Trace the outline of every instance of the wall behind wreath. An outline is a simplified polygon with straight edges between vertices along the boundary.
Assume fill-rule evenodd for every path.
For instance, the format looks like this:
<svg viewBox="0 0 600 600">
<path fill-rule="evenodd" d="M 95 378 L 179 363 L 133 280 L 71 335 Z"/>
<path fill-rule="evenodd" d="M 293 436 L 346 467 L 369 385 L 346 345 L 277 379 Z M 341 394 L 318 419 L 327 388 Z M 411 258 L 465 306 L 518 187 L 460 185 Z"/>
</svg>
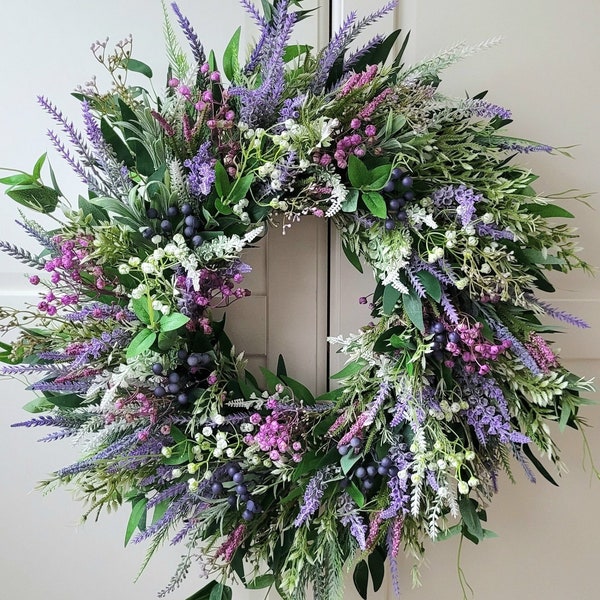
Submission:
<svg viewBox="0 0 600 600">
<path fill-rule="evenodd" d="M 600 4 L 595 0 L 528 0 L 506 0 L 501 5 L 490 0 L 404 0 L 394 19 L 413 34 L 407 57 L 411 61 L 434 53 L 464 39 L 474 44 L 500 34 L 505 38 L 501 45 L 462 62 L 448 71 L 443 90 L 458 95 L 490 89 L 489 99 L 512 109 L 516 122 L 514 133 L 559 146 L 574 144 L 575 161 L 561 157 L 524 156 L 533 169 L 541 173 L 540 189 L 555 191 L 576 187 L 582 190 L 600 190 L 598 138 L 600 115 L 596 108 L 600 90 Z M 0 383 L 3 401 L 0 413 L 0 463 L 3 475 L 0 505 L 0 598 L 44 598 L 63 600 L 114 598 L 151 599 L 170 576 L 180 551 L 168 549 L 158 556 L 137 585 L 131 583 L 143 556 L 143 548 L 121 549 L 127 514 L 103 516 L 101 524 L 76 527 L 81 508 L 64 490 L 45 497 L 29 490 L 48 472 L 73 460 L 77 454 L 68 444 L 35 445 L 39 432 L 9 429 L 9 424 L 24 418 L 20 408 L 29 398 L 18 381 Z M 0 166 L 30 167 L 41 152 L 51 147 L 43 135 L 50 122 L 35 104 L 35 95 L 43 92 L 74 116 L 77 106 L 68 99 L 69 90 L 99 70 L 87 50 L 92 40 L 110 34 L 113 41 L 133 32 L 137 57 L 152 63 L 157 74 L 164 72 L 159 0 L 105 0 L 101 3 L 31 0 L 26 3 L 4 3 L 0 9 L 3 31 L 0 40 Z M 578 436 L 568 432 L 557 440 L 571 469 L 557 490 L 542 480 L 531 486 L 516 468 L 518 487 L 503 479 L 500 493 L 489 512 L 489 527 L 501 536 L 476 548 L 469 544 L 463 550 L 463 568 L 479 599 L 597 600 L 596 562 L 600 552 L 600 526 L 595 516 L 600 500 L 600 482 L 589 483 L 590 471 L 581 469 L 582 446 Z M 600 355 L 596 342 L 600 328 L 599 281 L 578 275 L 556 280 L 559 292 L 553 302 L 587 319 L 593 326 L 592 331 L 569 330 L 560 342 L 570 367 L 590 376 L 600 372 Z M 430 545 L 428 565 L 423 568 L 424 588 L 410 591 L 410 561 L 403 566 L 403 600 L 455 600 L 462 598 L 456 575 L 456 541 Z M 369 318 L 355 301 L 370 286 L 341 265 L 333 243 L 332 268 L 332 332 L 353 330 Z M 211 32 L 206 44 L 222 47 L 243 17 L 236 0 L 181 0 L 180 4 L 200 32 Z M 592 209 L 575 206 L 586 257 L 593 264 L 600 255 L 600 219 Z M 0 256 L 1 304 L 22 302 L 27 288 L 18 265 Z M 365 14 L 380 4 L 371 0 L 332 0 L 334 19 L 353 9 Z M 16 231 L 10 224 L 16 213 L 4 200 L 0 205 L 0 238 L 14 240 Z M 595 429 L 589 431 L 592 454 L 600 462 L 600 411 L 591 407 L 586 414 Z M 173 598 L 181 600 L 203 584 L 192 575 L 184 590 Z M 75 180 L 54 155 L 50 155 L 63 183 Z M 76 184 L 62 186 L 72 195 L 82 191 Z M 239 591 L 235 600 L 263 597 Z M 378 599 L 391 598 L 391 593 L 381 592 Z M 330 3 L 321 0 L 322 12 Z"/>
</svg>

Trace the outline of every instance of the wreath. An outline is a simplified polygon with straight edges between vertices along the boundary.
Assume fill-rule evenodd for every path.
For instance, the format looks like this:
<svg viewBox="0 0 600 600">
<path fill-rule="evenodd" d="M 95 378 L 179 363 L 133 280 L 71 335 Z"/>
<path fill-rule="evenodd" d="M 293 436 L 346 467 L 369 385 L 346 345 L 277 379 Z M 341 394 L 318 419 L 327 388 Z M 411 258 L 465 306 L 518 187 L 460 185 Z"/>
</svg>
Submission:
<svg viewBox="0 0 600 600">
<path fill-rule="evenodd" d="M 401 63 L 406 38 L 397 56 L 390 55 L 401 31 L 349 49 L 361 31 L 393 9 L 394 1 L 362 20 L 352 13 L 324 50 L 289 43 L 295 23 L 308 16 L 298 0 L 262 1 L 263 11 L 241 0 L 261 32 L 245 63 L 240 62 L 238 29 L 227 47 L 219 70 L 214 54 L 208 56 L 188 20 L 173 3 L 175 17 L 191 47 L 192 61 L 181 51 L 168 16 L 165 23 L 169 71 L 163 97 L 127 80 L 137 76 L 152 77 L 151 67 L 132 57 L 130 37 L 110 49 L 107 42 L 93 44 L 93 54 L 112 76 L 112 88 L 101 92 L 93 83 L 78 90 L 85 133 L 81 134 L 48 98 L 38 100 L 60 128 L 49 139 L 90 190 L 74 209 L 66 202 L 51 171 L 52 185 L 42 183 L 45 154 L 30 173 L 17 171 L 1 180 L 12 200 L 43 214 L 64 213 L 50 232 L 24 214 L 18 224 L 44 248 L 36 254 L 3 242 L 2 249 L 40 272 L 28 278 L 41 292 L 40 303 L 24 311 L 2 308 L 2 332 L 20 332 L 13 345 L 2 343 L 5 376 L 31 375 L 38 396 L 24 408 L 38 414 L 16 426 L 57 428 L 43 440 L 75 438 L 85 443 L 81 460 L 54 473 L 45 486 L 68 485 L 89 503 L 85 516 L 125 503 L 132 507 L 125 540 L 150 541 L 149 556 L 166 539 L 186 546 L 182 560 L 160 597 L 176 589 L 191 569 L 212 579 L 193 599 L 231 599 L 230 576 L 252 589 L 274 586 L 283 598 L 301 599 L 310 585 L 317 600 L 343 598 L 343 570 L 354 565 L 354 584 L 365 599 L 370 578 L 376 591 L 381 586 L 386 557 L 397 589 L 397 559 L 401 546 L 421 558 L 424 540 L 460 535 L 476 543 L 486 537 L 485 508 L 495 493 L 499 472 L 510 471 L 513 456 L 533 480 L 533 468 L 552 480 L 535 451 L 557 464 L 560 458 L 546 422 L 583 429 L 578 412 L 591 385 L 562 366 L 545 335 L 555 330 L 542 322 L 544 314 L 583 328 L 585 323 L 538 298 L 535 290 L 554 291 L 546 272 L 589 268 L 576 254 L 574 230 L 555 220 L 573 215 L 533 189 L 534 175 L 514 162 L 517 154 L 555 149 L 505 134 L 511 112 L 478 95 L 457 100 L 438 92 L 441 70 L 472 51 L 462 44 L 411 67 Z M 276 373 L 263 369 L 260 380 L 250 373 L 213 311 L 251 294 L 241 284 L 250 268 L 241 257 L 278 217 L 287 229 L 302 217 L 330 219 L 339 231 L 348 261 L 372 268 L 377 283 L 371 297 L 359 299 L 370 308 L 372 322 L 345 338 L 333 339 L 348 362 L 334 378 L 339 385 L 318 398 L 287 373 L 282 359 Z"/>
</svg>

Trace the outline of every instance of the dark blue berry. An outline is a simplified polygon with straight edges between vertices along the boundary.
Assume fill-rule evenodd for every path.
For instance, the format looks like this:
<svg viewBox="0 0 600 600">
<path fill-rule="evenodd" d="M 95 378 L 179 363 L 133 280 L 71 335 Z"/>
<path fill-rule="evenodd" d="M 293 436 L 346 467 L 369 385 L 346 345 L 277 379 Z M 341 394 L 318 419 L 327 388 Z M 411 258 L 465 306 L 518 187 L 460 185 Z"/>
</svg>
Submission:
<svg viewBox="0 0 600 600">
<path fill-rule="evenodd" d="M 408 217 L 407 212 L 403 210 L 402 210 L 397 213 L 397 219 L 400 221 L 406 221 Z"/>
<path fill-rule="evenodd" d="M 149 219 L 154 219 L 158 218 L 158 211 L 154 208 L 150 207 L 152 208 L 147 209 L 146 214 Z"/>
<path fill-rule="evenodd" d="M 145 239 L 149 239 L 153 237 L 154 235 L 154 231 L 150 228 L 145 228 L 142 233 L 142 235 Z"/>
<path fill-rule="evenodd" d="M 400 208 L 400 203 L 398 199 L 392 199 L 388 201 L 388 204 L 389 210 L 394 211 L 394 212 L 399 210 Z"/>
<path fill-rule="evenodd" d="M 412 187 L 413 183 L 413 181 L 412 177 L 408 176 L 407 176 L 403 178 L 401 182 L 403 187 L 408 188 Z"/>
<path fill-rule="evenodd" d="M 362 444 L 362 439 L 356 436 L 354 437 L 352 437 L 349 443 L 352 448 L 359 448 Z"/>
<path fill-rule="evenodd" d="M 393 463 L 390 457 L 386 456 L 381 459 L 380 464 L 386 468 L 387 468 L 391 467 Z"/>
<path fill-rule="evenodd" d="M 350 449 L 348 445 L 342 445 L 338 447 L 338 451 L 340 455 L 344 456 L 344 455 L 348 454 L 348 453 Z"/>
<path fill-rule="evenodd" d="M 185 217 L 185 225 L 186 225 L 190 227 L 197 227 L 198 223 L 198 219 L 193 215 L 189 215 Z"/>
<path fill-rule="evenodd" d="M 256 512 L 256 505 L 254 501 L 250 499 L 250 500 L 247 501 L 246 505 L 246 509 L 254 513 Z"/>
<path fill-rule="evenodd" d="M 432 327 L 433 332 L 437 334 L 444 333 L 446 329 L 445 328 L 444 324 L 440 322 L 436 322 Z"/>
<path fill-rule="evenodd" d="M 223 490 L 223 486 L 220 482 L 216 482 L 212 484 L 211 489 L 212 492 L 214 496 L 221 494 Z"/>
<path fill-rule="evenodd" d="M 453 331 L 448 334 L 448 341 L 456 344 L 456 343 L 460 342 L 461 339 L 459 334 L 458 333 Z"/>
<path fill-rule="evenodd" d="M 415 198 L 415 194 L 412 190 L 408 190 L 410 191 L 406 191 L 403 195 L 403 198 L 404 200 L 409 202 L 414 200 Z"/>
<path fill-rule="evenodd" d="M 377 469 L 377 473 L 380 475 L 384 476 L 388 474 L 388 468 L 380 464 Z"/>
<path fill-rule="evenodd" d="M 188 203 L 184 203 L 181 207 L 181 213 L 185 216 L 187 216 L 191 214 L 193 210 L 191 205 Z"/>
<path fill-rule="evenodd" d="M 403 175 L 403 171 L 399 168 L 397 167 L 393 169 L 391 173 L 391 179 L 394 180 L 398 180 Z"/>
<path fill-rule="evenodd" d="M 188 352 L 184 349 L 179 349 L 177 355 L 179 360 L 183 361 L 187 359 L 188 355 Z"/>
<path fill-rule="evenodd" d="M 367 474 L 367 470 L 363 467 L 361 466 L 356 469 L 355 474 L 357 478 L 362 479 L 366 478 Z"/>
<path fill-rule="evenodd" d="M 385 229 L 389 231 L 393 230 L 395 227 L 395 221 L 392 219 L 386 219 L 385 224 Z"/>
<path fill-rule="evenodd" d="M 163 371 L 163 365 L 160 363 L 154 363 L 151 368 L 153 373 L 156 375 L 160 375 Z"/>
<path fill-rule="evenodd" d="M 192 238 L 194 235 L 196 230 L 192 227 L 186 226 L 183 231 L 183 235 L 188 238 Z"/>
<path fill-rule="evenodd" d="M 247 493 L 247 486 L 244 484 L 240 484 L 236 486 L 235 490 L 238 495 L 242 495 Z"/>
<path fill-rule="evenodd" d="M 237 499 L 235 495 L 229 495 L 227 499 L 228 504 L 232 507 L 235 507 L 237 504 Z"/>
<path fill-rule="evenodd" d="M 154 388 L 154 395 L 157 397 L 161 397 L 165 396 L 166 392 L 165 388 L 162 386 L 159 385 Z"/>
<path fill-rule="evenodd" d="M 247 510 L 244 510 L 242 514 L 242 518 L 247 521 L 251 521 L 253 519 L 254 515 L 252 512 L 246 509 Z"/>
<path fill-rule="evenodd" d="M 177 400 L 177 401 L 180 405 L 184 405 L 188 404 L 189 400 L 189 397 L 187 393 L 183 392 L 178 395 Z"/>
<path fill-rule="evenodd" d="M 172 227 L 173 229 L 171 222 L 165 219 L 166 220 L 162 220 L 160 225 L 163 232 L 168 232 L 172 231 Z"/>
<path fill-rule="evenodd" d="M 171 394 L 178 394 L 180 391 L 180 385 L 176 383 L 169 383 L 167 387 L 168 392 Z"/>
<path fill-rule="evenodd" d="M 365 490 L 369 490 L 373 488 L 374 486 L 374 481 L 371 479 L 365 479 L 362 483 L 363 487 Z"/>
<path fill-rule="evenodd" d="M 245 478 L 243 473 L 239 471 L 233 475 L 232 479 L 234 483 L 239 484 L 243 483 Z"/>
<path fill-rule="evenodd" d="M 173 218 L 171 217 L 176 217 L 179 213 L 179 211 L 177 207 L 175 206 L 169 206 L 167 210 L 167 216 Z"/>
<path fill-rule="evenodd" d="M 180 379 L 180 375 L 176 372 L 172 372 L 168 374 L 168 379 L 170 383 L 179 383 Z"/>
<path fill-rule="evenodd" d="M 377 468 L 373 465 L 369 465 L 366 469 L 369 477 L 373 477 L 375 476 L 377 472 Z"/>
<path fill-rule="evenodd" d="M 392 180 L 390 180 L 384 185 L 383 190 L 384 192 L 388 193 L 392 193 L 395 189 L 395 182 Z"/>
<path fill-rule="evenodd" d="M 244 493 L 239 496 L 239 498 L 241 502 L 245 502 L 249 500 L 250 497 L 248 493 Z"/>
<path fill-rule="evenodd" d="M 199 363 L 199 358 L 197 354 L 192 354 L 187 357 L 187 363 L 190 367 L 194 367 L 198 365 Z"/>
<path fill-rule="evenodd" d="M 240 470 L 240 468 L 237 464 L 233 464 L 228 467 L 227 472 L 229 476 L 230 477 L 231 477 Z"/>
<path fill-rule="evenodd" d="M 192 242 L 194 246 L 194 247 L 198 247 L 202 245 L 204 241 L 202 237 L 203 236 L 197 235 L 192 238 Z"/>
</svg>

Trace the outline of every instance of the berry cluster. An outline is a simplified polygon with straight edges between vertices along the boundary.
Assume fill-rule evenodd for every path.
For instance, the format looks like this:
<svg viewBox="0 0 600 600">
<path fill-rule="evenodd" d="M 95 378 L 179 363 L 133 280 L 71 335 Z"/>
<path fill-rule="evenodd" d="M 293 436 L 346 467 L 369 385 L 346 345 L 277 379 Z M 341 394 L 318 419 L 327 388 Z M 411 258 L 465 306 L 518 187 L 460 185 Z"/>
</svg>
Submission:
<svg viewBox="0 0 600 600">
<path fill-rule="evenodd" d="M 206 353 L 189 353 L 183 349 L 178 350 L 178 359 L 183 362 L 176 368 L 166 372 L 162 363 L 157 362 L 152 365 L 152 372 L 158 376 L 163 376 L 162 382 L 156 385 L 153 391 L 154 395 L 158 398 L 162 398 L 168 396 L 173 396 L 181 406 L 185 406 L 189 404 L 191 400 L 191 393 L 200 385 L 206 383 L 208 372 L 212 364 L 212 358 Z"/>
<path fill-rule="evenodd" d="M 251 482 L 247 481 L 245 476 L 238 464 L 231 464 L 227 470 L 227 474 L 230 480 L 227 486 L 231 491 L 227 499 L 228 503 L 231 508 L 236 508 L 241 509 L 243 505 L 242 518 L 246 521 L 250 521 L 258 514 L 262 512 L 262 508 L 251 495 L 248 488 Z M 225 488 L 221 482 L 216 482 L 212 484 L 211 489 L 213 496 L 219 496 L 224 492 Z"/>
<path fill-rule="evenodd" d="M 174 205 L 168 207 L 166 215 L 161 215 L 158 210 L 152 207 L 147 209 L 146 215 L 150 220 L 158 222 L 154 227 L 147 227 L 142 232 L 143 238 L 150 239 L 156 235 L 165 235 L 169 236 L 178 231 L 180 231 L 187 240 L 195 247 L 201 246 L 204 241 L 200 233 L 201 222 L 194 214 L 193 206 L 189 203 L 183 203 L 180 208 Z"/>
<path fill-rule="evenodd" d="M 380 489 L 376 482 L 377 477 L 395 477 L 398 473 L 398 469 L 389 456 L 385 456 L 379 460 L 373 453 L 371 455 L 356 463 L 352 472 L 341 483 L 343 488 L 347 487 L 351 482 L 353 478 L 357 480 L 358 485 L 363 493 L 367 494 L 371 489 Z M 338 446 L 338 452 L 343 456 L 350 453 L 359 454 L 362 450 L 362 439 L 356 436 L 351 438 L 348 444 Z"/>
<path fill-rule="evenodd" d="M 407 202 L 412 202 L 415 198 L 415 193 L 413 190 L 413 180 L 410 175 L 398 168 L 394 168 L 389 179 L 383 188 L 386 200 L 388 216 L 384 223 L 387 230 L 393 230 L 396 226 L 398 222 L 405 222 L 407 219 L 407 213 L 404 209 Z"/>
</svg>

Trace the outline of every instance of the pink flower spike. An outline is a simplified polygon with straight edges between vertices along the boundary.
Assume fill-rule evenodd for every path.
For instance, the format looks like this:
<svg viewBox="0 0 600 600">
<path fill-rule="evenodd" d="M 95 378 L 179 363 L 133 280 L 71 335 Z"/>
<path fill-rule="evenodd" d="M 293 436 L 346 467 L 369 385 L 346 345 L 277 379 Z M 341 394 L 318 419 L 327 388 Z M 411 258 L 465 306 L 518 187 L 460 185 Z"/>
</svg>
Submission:
<svg viewBox="0 0 600 600">
<path fill-rule="evenodd" d="M 178 86 L 180 82 L 179 83 L 179 79 L 175 78 L 171 78 L 168 82 L 169 87 L 173 87 L 174 88 Z"/>
</svg>

